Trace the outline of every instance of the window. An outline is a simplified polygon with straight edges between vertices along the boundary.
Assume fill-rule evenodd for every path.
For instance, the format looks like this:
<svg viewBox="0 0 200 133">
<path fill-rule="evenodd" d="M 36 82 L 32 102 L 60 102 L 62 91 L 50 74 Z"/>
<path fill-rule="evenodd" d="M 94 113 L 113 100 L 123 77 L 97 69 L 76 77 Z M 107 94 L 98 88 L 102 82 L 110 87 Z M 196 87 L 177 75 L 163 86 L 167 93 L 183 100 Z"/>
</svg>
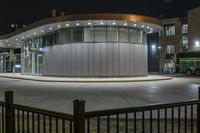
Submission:
<svg viewBox="0 0 200 133">
<path fill-rule="evenodd" d="M 142 43 L 143 41 L 143 31 L 139 30 L 141 31 L 138 31 L 138 43 Z"/>
<path fill-rule="evenodd" d="M 138 31 L 134 29 L 130 29 L 130 42 L 133 43 L 137 43 L 138 41 Z"/>
<path fill-rule="evenodd" d="M 58 39 L 58 43 L 60 44 L 71 43 L 72 41 L 72 32 L 71 34 L 72 30 L 73 29 L 61 29 L 63 30 L 59 30 L 58 33 L 57 37 Z"/>
<path fill-rule="evenodd" d="M 94 28 L 92 27 L 85 27 L 84 30 L 84 42 L 94 42 Z"/>
<path fill-rule="evenodd" d="M 56 30 L 58 31 L 51 32 L 42 36 L 40 42 L 36 41 L 31 42 L 31 45 L 37 45 L 37 47 L 44 47 L 61 44 L 75 43 L 88 42 L 114 42 L 131 43 L 142 44 L 146 43 L 146 35 L 145 31 L 141 30 L 142 29 L 137 29 L 129 27 L 108 26 L 107 26 L 88 26 L 84 27 L 78 27 L 62 29 Z M 32 41 L 34 39 L 28 39 Z"/>
<path fill-rule="evenodd" d="M 53 34 L 53 45 L 58 44 L 59 44 L 58 41 L 58 34 L 59 33 L 55 32 Z"/>
<path fill-rule="evenodd" d="M 188 35 L 182 35 L 182 42 L 183 46 L 188 45 Z"/>
<path fill-rule="evenodd" d="M 77 28 L 74 28 L 73 31 L 73 42 L 75 43 L 84 41 L 83 40 L 83 28 L 81 27 Z"/>
<path fill-rule="evenodd" d="M 175 52 L 175 50 L 174 45 L 167 45 L 166 51 L 167 49 L 166 53 L 167 51 L 167 54 L 174 54 Z"/>
<path fill-rule="evenodd" d="M 172 26 L 165 26 L 164 31 L 165 29 L 165 34 L 166 36 L 170 36 L 175 35 L 175 26 L 174 25 Z"/>
<path fill-rule="evenodd" d="M 129 36 L 128 29 L 126 28 L 119 28 L 119 42 L 128 42 L 129 38 L 128 40 Z"/>
<path fill-rule="evenodd" d="M 53 44 L 53 34 L 47 34 L 49 35 L 45 35 L 43 38 L 43 42 L 44 44 L 43 45 L 47 47 L 50 46 L 54 45 Z"/>
<path fill-rule="evenodd" d="M 182 35 L 182 49 L 184 50 L 188 49 L 188 35 Z"/>
<path fill-rule="evenodd" d="M 95 27 L 95 42 L 106 42 L 106 27 Z"/>
<path fill-rule="evenodd" d="M 188 32 L 188 24 L 183 24 L 182 27 L 182 34 L 187 34 Z"/>
<path fill-rule="evenodd" d="M 144 31 L 141 32 L 143 33 L 142 36 L 143 42 L 141 43 L 146 44 L 147 44 L 147 36 Z"/>
<path fill-rule="evenodd" d="M 108 27 L 107 30 L 108 38 L 108 42 L 118 42 L 118 27 Z"/>
</svg>

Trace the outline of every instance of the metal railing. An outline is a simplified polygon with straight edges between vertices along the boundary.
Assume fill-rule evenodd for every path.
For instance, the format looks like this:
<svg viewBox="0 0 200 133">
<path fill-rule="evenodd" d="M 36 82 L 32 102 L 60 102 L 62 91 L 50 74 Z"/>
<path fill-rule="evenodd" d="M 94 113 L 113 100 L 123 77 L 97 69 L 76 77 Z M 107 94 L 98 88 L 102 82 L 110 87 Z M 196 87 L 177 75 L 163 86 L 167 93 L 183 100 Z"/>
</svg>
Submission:
<svg viewBox="0 0 200 133">
<path fill-rule="evenodd" d="M 11 91 L 7 91 L 9 92 L 5 92 L 5 102 L 0 102 L 0 108 L 2 109 L 0 112 L 0 133 L 73 133 L 74 123 L 74 116 L 72 115 L 41 109 L 26 106 L 15 104 L 13 102 L 13 92 Z M 74 103 L 75 106 L 78 103 Z"/>
<path fill-rule="evenodd" d="M 196 108 L 200 104 L 199 100 L 194 100 L 196 101 L 191 101 L 178 103 L 168 104 L 155 105 L 140 107 L 121 109 L 108 110 L 100 111 L 88 112 L 84 115 L 87 119 L 87 133 L 88 133 L 92 132 L 96 130 L 97 133 L 100 133 L 102 129 L 105 133 L 116 132 L 114 133 L 124 132 L 129 133 L 127 132 L 142 133 L 161 133 L 159 132 L 168 133 L 166 132 L 171 133 L 176 132 L 181 133 L 183 132 L 187 133 L 192 133 L 197 131 L 197 113 L 195 112 Z M 95 126 L 92 127 L 90 126 L 95 123 Z M 104 125 L 104 130 L 102 127 L 102 125 Z"/>
<path fill-rule="evenodd" d="M 85 112 L 85 101 L 79 100 L 74 100 L 74 110 L 73 115 L 51 111 L 15 104 L 13 102 L 13 92 L 11 91 L 5 92 L 5 102 L 0 102 L 0 133 L 66 133 L 200 133 L 200 87 L 198 93 L 199 95 L 198 100 L 183 102 L 167 104 L 152 105 L 139 107 L 117 109 Z"/>
<path fill-rule="evenodd" d="M 4 133 L 5 131 L 5 103 L 4 102 L 0 102 L 0 133 Z"/>
<path fill-rule="evenodd" d="M 200 133 L 200 87 L 198 93 L 198 99 L 196 100 L 184 102 L 165 104 L 153 105 L 138 107 L 128 108 L 116 109 L 96 111 L 88 112 L 84 112 L 85 122 L 84 126 L 82 128 L 86 127 L 86 130 L 81 130 L 87 133 L 195 133 Z"/>
</svg>

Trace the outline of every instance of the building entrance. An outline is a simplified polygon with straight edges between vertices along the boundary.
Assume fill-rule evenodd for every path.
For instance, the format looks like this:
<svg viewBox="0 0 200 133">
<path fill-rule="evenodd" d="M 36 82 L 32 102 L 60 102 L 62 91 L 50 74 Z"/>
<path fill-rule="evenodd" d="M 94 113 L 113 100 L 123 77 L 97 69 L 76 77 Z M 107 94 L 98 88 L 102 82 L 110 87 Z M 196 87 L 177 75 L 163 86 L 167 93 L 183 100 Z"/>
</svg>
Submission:
<svg viewBox="0 0 200 133">
<path fill-rule="evenodd" d="M 0 53 L 0 72 L 2 73 L 13 72 L 13 69 L 15 70 L 14 72 L 21 72 L 21 55 L 19 54 L 12 54 L 4 53 Z"/>
<path fill-rule="evenodd" d="M 35 68 L 35 74 L 40 75 L 42 74 L 42 61 L 43 63 L 42 54 L 41 53 L 37 53 L 36 55 Z"/>
</svg>

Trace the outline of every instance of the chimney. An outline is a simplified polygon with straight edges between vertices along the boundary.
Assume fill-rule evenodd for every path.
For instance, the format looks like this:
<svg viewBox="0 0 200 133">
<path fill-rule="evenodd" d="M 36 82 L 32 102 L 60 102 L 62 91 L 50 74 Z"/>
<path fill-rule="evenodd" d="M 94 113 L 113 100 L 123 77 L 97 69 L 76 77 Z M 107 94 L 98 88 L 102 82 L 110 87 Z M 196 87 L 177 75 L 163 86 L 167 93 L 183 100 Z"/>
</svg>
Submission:
<svg viewBox="0 0 200 133">
<path fill-rule="evenodd" d="M 64 12 L 61 11 L 56 9 L 53 9 L 52 11 L 52 15 L 53 17 L 64 16 Z"/>
</svg>

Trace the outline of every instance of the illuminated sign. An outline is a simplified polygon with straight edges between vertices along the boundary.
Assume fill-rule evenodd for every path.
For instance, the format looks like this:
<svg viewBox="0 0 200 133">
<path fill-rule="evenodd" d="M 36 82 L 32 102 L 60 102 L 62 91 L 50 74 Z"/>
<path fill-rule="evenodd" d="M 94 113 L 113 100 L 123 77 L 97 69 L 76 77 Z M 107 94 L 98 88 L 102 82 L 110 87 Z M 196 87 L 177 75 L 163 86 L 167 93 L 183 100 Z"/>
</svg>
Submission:
<svg viewBox="0 0 200 133">
<path fill-rule="evenodd" d="M 15 64 L 15 68 L 21 68 L 21 65 L 17 64 L 16 66 Z"/>
<path fill-rule="evenodd" d="M 30 48 L 31 53 L 32 52 L 39 53 L 43 53 L 44 52 L 44 48 L 38 48 L 40 49 L 34 48 Z"/>
</svg>

